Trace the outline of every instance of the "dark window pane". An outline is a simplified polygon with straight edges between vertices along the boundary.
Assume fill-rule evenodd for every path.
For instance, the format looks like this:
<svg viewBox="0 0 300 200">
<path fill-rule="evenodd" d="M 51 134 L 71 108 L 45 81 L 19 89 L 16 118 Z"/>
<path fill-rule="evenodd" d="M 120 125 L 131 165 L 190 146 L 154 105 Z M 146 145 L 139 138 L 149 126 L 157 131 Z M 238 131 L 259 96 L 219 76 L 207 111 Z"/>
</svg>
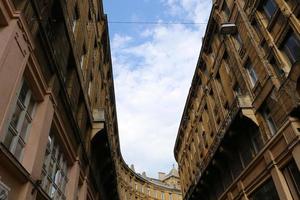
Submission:
<svg viewBox="0 0 300 200">
<path fill-rule="evenodd" d="M 266 182 L 259 188 L 250 195 L 250 200 L 279 200 L 278 194 L 276 190 L 275 186 L 272 180 L 273 179 L 270 179 Z"/>
<path fill-rule="evenodd" d="M 287 55 L 289 58 L 292 64 L 300 60 L 300 42 L 296 36 L 295 34 L 290 34 L 286 40 L 283 45 L 284 45 L 284 50 Z"/>
<path fill-rule="evenodd" d="M 19 99 L 24 105 L 26 97 L 26 96 L 29 90 L 29 88 L 26 82 L 27 81 L 24 81 L 20 92 Z"/>
<path fill-rule="evenodd" d="M 273 0 L 266 0 L 263 5 L 263 8 L 266 14 L 269 19 L 272 18 L 272 17 L 275 13 L 278 7 L 277 6 L 276 2 Z"/>
<path fill-rule="evenodd" d="M 292 195 L 294 199 L 299 199 L 300 197 L 300 173 L 298 168 L 294 160 L 293 160 L 283 169 L 283 173 L 287 182 Z"/>
</svg>

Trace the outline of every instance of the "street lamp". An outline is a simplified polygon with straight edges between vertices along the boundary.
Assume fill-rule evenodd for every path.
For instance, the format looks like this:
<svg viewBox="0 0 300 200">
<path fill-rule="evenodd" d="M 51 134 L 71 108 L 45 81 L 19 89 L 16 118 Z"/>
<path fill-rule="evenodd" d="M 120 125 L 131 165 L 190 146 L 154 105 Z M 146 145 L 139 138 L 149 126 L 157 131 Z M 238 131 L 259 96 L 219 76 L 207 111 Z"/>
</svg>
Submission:
<svg viewBox="0 0 300 200">
<path fill-rule="evenodd" d="M 228 22 L 226 23 L 222 23 L 219 30 L 220 34 L 225 35 L 232 35 L 236 34 L 237 30 L 237 26 L 233 23 L 228 23 Z"/>
</svg>

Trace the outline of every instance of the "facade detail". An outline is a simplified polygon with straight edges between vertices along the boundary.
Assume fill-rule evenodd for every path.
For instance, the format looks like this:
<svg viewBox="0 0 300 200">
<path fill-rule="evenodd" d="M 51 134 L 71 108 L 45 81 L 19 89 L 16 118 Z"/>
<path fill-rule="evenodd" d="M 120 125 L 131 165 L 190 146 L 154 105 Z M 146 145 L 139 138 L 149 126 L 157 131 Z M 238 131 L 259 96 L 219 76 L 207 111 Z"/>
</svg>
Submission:
<svg viewBox="0 0 300 200">
<path fill-rule="evenodd" d="M 141 200 L 182 200 L 182 196 L 181 194 L 179 176 L 178 171 L 174 167 L 168 174 L 160 173 L 158 179 L 151 178 L 146 176 L 145 172 L 141 174 L 135 172 L 133 167 L 129 168 L 127 164 L 121 159 L 119 164 L 118 171 L 119 194 L 120 194 L 122 200 L 132 200 L 136 199 Z"/>
<path fill-rule="evenodd" d="M 70 0 L 66 1 L 56 0 L 1 0 L 0 5 L 0 95 L 0 199 L 22 200 L 27 199 L 50 200 L 131 200 L 135 199 L 176 200 L 181 200 L 181 196 L 178 172 L 174 169 L 168 174 L 158 179 L 153 179 L 136 173 L 127 166 L 121 155 L 118 135 L 117 118 L 107 20 L 103 10 L 101 0 Z"/>
<path fill-rule="evenodd" d="M 103 10 L 101 0 L 70 0 L 66 1 L 56 0 L 0 0 L 0 95 L 0 199 L 22 200 L 26 199 L 83 200 L 110 200 L 119 199 L 116 168 L 116 162 L 114 158 L 114 150 L 119 147 L 115 141 L 117 137 L 115 104 L 108 32 L 107 20 Z"/>
<path fill-rule="evenodd" d="M 178 162 L 181 185 L 184 200 L 222 200 L 245 199 L 255 200 L 278 199 L 283 200 L 300 199 L 300 84 L 300 4 L 298 0 L 214 0 L 212 9 L 195 72 L 179 128 L 174 151 L 175 157 Z M 221 34 L 221 27 L 233 28 Z"/>
</svg>

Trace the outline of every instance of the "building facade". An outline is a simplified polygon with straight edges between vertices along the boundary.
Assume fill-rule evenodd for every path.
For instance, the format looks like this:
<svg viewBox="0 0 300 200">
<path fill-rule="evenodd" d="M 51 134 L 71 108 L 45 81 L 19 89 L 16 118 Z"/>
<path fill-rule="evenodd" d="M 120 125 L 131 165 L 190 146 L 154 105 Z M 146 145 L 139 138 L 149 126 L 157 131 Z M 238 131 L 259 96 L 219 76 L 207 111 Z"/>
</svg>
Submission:
<svg viewBox="0 0 300 200">
<path fill-rule="evenodd" d="M 133 165 L 130 168 L 121 158 L 118 167 L 118 176 L 119 192 L 121 200 L 136 200 L 134 199 L 141 200 L 182 200 L 182 196 L 180 187 L 180 183 L 178 171 L 173 167 L 171 171 L 167 174 L 160 172 L 158 179 L 147 177 L 145 172 L 141 174 L 135 172 Z"/>
<path fill-rule="evenodd" d="M 119 199 L 114 152 L 116 148 L 116 114 L 107 21 L 103 11 L 101 0 L 0 0 L 0 7 L 0 139 L 0 199 L 22 200 L 26 199 L 85 200 L 110 200 Z"/>
<path fill-rule="evenodd" d="M 195 72 L 181 121 L 174 150 L 175 157 L 178 162 L 183 196 L 183 200 L 218 200 L 248 199 L 253 200 L 283 200 L 300 199 L 300 90 L 300 2 L 296 0 L 214 0 L 213 5 Z M 225 32 L 224 27 L 229 28 Z"/>
</svg>

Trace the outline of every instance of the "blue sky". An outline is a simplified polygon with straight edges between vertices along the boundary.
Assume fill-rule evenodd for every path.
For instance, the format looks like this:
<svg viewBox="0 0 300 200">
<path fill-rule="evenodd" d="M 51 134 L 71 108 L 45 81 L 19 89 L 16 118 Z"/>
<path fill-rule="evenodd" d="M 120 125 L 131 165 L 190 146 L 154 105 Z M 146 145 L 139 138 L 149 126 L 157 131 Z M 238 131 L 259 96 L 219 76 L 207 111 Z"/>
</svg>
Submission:
<svg viewBox="0 0 300 200">
<path fill-rule="evenodd" d="M 201 46 L 201 42 L 206 26 L 205 24 L 188 25 L 178 24 L 159 25 L 131 24 L 118 24 L 110 23 L 109 26 L 113 65 L 120 141 L 122 154 L 127 164 L 134 164 L 136 171 L 141 173 L 145 171 L 149 176 L 157 177 L 157 171 L 168 172 L 175 162 L 173 150 L 181 117 Z M 104 0 L 104 5 L 109 21 L 160 22 L 190 22 L 201 23 L 207 21 L 211 7 L 211 0 Z"/>
</svg>

